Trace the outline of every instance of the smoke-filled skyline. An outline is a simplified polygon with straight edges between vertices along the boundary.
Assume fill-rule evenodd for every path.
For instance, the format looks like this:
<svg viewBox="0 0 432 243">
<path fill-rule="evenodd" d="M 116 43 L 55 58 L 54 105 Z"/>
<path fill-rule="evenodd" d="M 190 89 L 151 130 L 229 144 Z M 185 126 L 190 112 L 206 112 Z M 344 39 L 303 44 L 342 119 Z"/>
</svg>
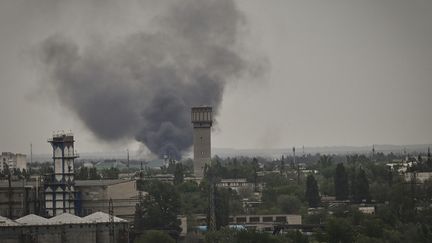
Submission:
<svg viewBox="0 0 432 243">
<path fill-rule="evenodd" d="M 237 10 L 238 24 L 235 36 L 235 45 L 227 48 L 239 56 L 245 69 L 231 75 L 223 90 L 223 99 L 219 106 L 217 124 L 212 134 L 212 146 L 216 148 L 257 149 L 333 146 L 369 146 L 376 144 L 432 144 L 431 124 L 432 56 L 432 2 L 421 0 L 374 0 L 354 1 L 332 0 L 325 1 L 313 0 L 233 0 Z M 31 142 L 35 153 L 46 153 L 51 150 L 46 140 L 56 130 L 73 131 L 77 140 L 76 147 L 79 152 L 101 152 L 137 150 L 141 143 L 134 140 L 139 131 L 131 129 L 141 116 L 135 109 L 123 109 L 124 115 L 134 114 L 135 119 L 124 120 L 111 111 L 121 108 L 117 101 L 123 93 L 132 93 L 132 97 L 124 100 L 124 107 L 136 107 L 136 95 L 153 96 L 138 86 L 131 89 L 137 78 L 126 79 L 129 62 L 137 61 L 137 55 L 147 49 L 135 52 L 127 48 L 134 41 L 149 35 L 154 40 L 161 40 L 154 34 L 174 36 L 164 19 L 175 1 L 178 5 L 184 1 L 158 0 L 79 0 L 69 1 L 47 0 L 2 0 L 0 6 L 0 150 L 29 154 Z M 87 79 L 92 79 L 82 66 L 85 62 L 101 69 L 103 64 L 95 65 L 96 61 L 101 60 L 110 67 L 99 73 L 110 79 L 127 80 L 128 84 L 118 90 L 120 95 L 114 96 L 111 89 L 120 86 L 113 82 L 99 93 L 110 91 L 112 104 L 91 114 L 109 117 L 113 123 L 124 125 L 105 138 L 97 137 L 87 126 L 100 130 L 109 129 L 96 122 L 83 122 L 71 108 L 64 105 L 67 96 L 60 99 L 49 75 L 55 66 L 43 64 L 43 43 L 49 42 L 71 46 L 70 53 L 76 53 L 75 67 Z M 182 50 L 177 56 L 190 50 L 184 36 L 177 41 L 165 38 L 156 45 L 173 49 L 178 46 Z M 91 87 L 81 89 L 80 95 L 87 95 L 71 105 L 78 106 L 90 100 Z M 261 61 L 264 57 L 264 75 L 256 77 L 262 70 L 253 66 Z M 128 58 L 119 54 L 123 48 L 132 53 Z M 85 107 L 79 110 L 84 117 L 91 109 Z M 206 8 L 201 3 L 188 10 Z M 210 32 L 204 32 L 194 38 L 204 38 Z M 217 44 L 230 41 L 215 38 Z M 182 70 L 192 63 L 182 62 Z M 199 22 L 201 28 L 205 28 L 205 23 Z M 234 21 L 225 16 L 223 20 Z M 171 42 L 177 46 L 168 46 Z"/>
<path fill-rule="evenodd" d="M 41 46 L 41 60 L 47 66 L 48 78 L 42 85 L 52 86 L 61 104 L 69 109 L 100 139 L 110 141 L 128 138 L 133 138 L 145 144 L 150 151 L 159 156 L 167 155 L 178 159 L 192 146 L 192 134 L 190 116 L 191 106 L 211 105 L 217 116 L 226 83 L 240 77 L 248 68 L 249 62 L 240 53 L 241 41 L 241 30 L 245 23 L 244 18 L 232 0 L 188 0 L 172 4 L 167 11 L 155 18 L 152 32 L 145 30 L 124 36 L 113 42 L 103 39 L 86 46 L 81 46 L 71 37 L 67 37 L 60 34 L 48 37 Z"/>
</svg>

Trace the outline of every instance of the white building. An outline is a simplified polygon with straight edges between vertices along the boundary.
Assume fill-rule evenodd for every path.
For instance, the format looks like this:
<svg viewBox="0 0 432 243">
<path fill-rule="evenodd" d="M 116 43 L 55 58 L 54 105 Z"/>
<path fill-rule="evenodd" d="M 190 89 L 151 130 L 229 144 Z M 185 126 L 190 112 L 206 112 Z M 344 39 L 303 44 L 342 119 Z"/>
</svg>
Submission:
<svg viewBox="0 0 432 243">
<path fill-rule="evenodd" d="M 14 169 L 27 170 L 27 158 L 25 154 L 18 154 L 20 153 L 15 154 L 10 152 L 3 152 L 0 156 L 0 171 L 4 171 L 6 164 L 9 169 Z"/>
</svg>

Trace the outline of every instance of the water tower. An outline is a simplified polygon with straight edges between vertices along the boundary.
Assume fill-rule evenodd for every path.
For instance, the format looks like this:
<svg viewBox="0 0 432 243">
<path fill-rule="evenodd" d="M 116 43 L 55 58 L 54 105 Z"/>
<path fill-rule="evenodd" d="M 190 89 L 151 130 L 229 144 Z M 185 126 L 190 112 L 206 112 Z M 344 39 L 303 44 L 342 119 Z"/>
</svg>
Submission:
<svg viewBox="0 0 432 243">
<path fill-rule="evenodd" d="M 45 208 L 47 216 L 53 216 L 58 215 L 64 212 L 75 214 L 75 192 L 74 169 L 74 159 L 78 157 L 74 149 L 74 137 L 72 133 L 58 133 L 48 140 L 52 147 L 52 156 L 54 168 L 53 173 L 45 176 L 44 184 L 45 202 Z"/>
<path fill-rule="evenodd" d="M 210 164 L 211 160 L 211 129 L 213 120 L 212 119 L 212 107 L 206 106 L 200 107 L 193 107 L 191 111 L 191 119 L 193 126 L 193 133 L 194 155 L 193 159 L 194 163 L 194 174 L 196 178 L 202 178 L 204 174 L 204 168 L 205 164 Z"/>
</svg>

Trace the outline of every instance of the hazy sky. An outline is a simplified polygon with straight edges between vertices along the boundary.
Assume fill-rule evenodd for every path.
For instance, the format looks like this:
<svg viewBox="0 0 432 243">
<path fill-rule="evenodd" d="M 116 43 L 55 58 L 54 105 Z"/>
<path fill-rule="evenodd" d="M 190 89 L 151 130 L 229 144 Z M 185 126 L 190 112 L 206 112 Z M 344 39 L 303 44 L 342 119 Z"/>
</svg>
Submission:
<svg viewBox="0 0 432 243">
<path fill-rule="evenodd" d="M 237 0 L 238 9 L 242 11 L 247 22 L 248 31 L 244 35 L 246 46 L 253 51 L 253 56 L 266 60 L 267 71 L 255 79 L 246 78 L 237 80 L 226 87 L 212 142 L 214 147 L 253 148 L 277 148 L 303 145 L 307 146 L 432 143 L 432 1 L 424 0 L 307 1 L 273 0 Z M 72 130 L 76 137 L 78 150 L 83 152 L 138 147 L 133 142 L 124 140 L 114 144 L 109 144 L 96 138 L 71 111 L 63 107 L 52 97 L 51 88 L 43 86 L 44 68 L 36 59 L 38 46 L 52 34 L 62 34 L 73 37 L 79 43 L 93 42 L 99 38 L 114 41 L 134 32 L 152 28 L 152 19 L 172 1 L 148 0 L 87 0 L 69 1 L 47 0 L 5 0 L 0 2 L 0 150 L 27 153 L 32 142 L 35 153 L 48 153 L 50 148 L 46 141 L 55 130 Z"/>
</svg>

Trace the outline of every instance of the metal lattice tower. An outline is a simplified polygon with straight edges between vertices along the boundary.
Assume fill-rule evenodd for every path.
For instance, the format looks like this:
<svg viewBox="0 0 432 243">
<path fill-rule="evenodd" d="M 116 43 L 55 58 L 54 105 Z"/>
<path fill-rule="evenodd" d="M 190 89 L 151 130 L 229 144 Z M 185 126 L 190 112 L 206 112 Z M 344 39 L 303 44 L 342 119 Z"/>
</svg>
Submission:
<svg viewBox="0 0 432 243">
<path fill-rule="evenodd" d="M 53 150 L 52 155 L 54 171 L 50 174 L 44 176 L 45 213 L 48 216 L 54 216 L 66 212 L 73 214 L 80 213 L 76 212 L 75 199 L 74 163 L 74 160 L 79 157 L 74 149 L 74 137 L 72 133 L 66 133 L 62 132 L 54 135 L 48 141 L 51 145 Z"/>
</svg>

